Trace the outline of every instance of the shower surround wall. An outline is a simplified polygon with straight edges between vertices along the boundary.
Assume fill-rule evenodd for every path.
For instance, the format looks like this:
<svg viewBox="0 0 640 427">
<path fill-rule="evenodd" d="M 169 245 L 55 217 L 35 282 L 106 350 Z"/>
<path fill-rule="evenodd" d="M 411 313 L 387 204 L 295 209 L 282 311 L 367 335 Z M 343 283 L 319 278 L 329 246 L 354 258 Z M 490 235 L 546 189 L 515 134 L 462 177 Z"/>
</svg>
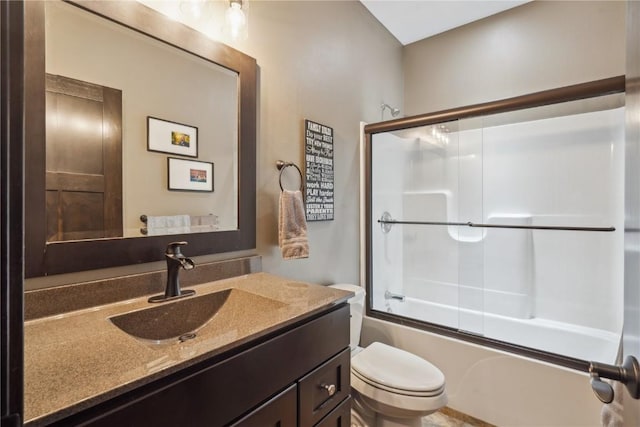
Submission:
<svg viewBox="0 0 640 427">
<path fill-rule="evenodd" d="M 617 232 L 598 232 L 485 228 L 445 225 L 392 225 L 387 233 L 377 224 L 372 231 L 374 310 L 392 313 L 578 359 L 614 362 L 622 323 L 623 137 L 624 108 L 619 108 L 509 123 L 512 113 L 372 136 L 372 217 L 378 220 L 387 211 L 395 220 L 549 226 L 616 227 Z M 406 296 L 413 307 L 384 297 L 386 291 Z M 585 345 L 566 346 L 572 339 Z M 439 137 L 437 129 L 449 130 Z M 536 115 L 549 107 L 533 111 Z M 420 301 L 428 303 L 419 310 Z"/>
<path fill-rule="evenodd" d="M 575 357 L 612 363 L 617 351 L 621 322 L 622 282 L 622 251 L 623 107 L 600 111 L 588 111 L 578 115 L 504 124 L 505 115 L 448 125 L 448 145 L 425 137 L 431 130 L 419 134 L 406 131 L 373 135 L 372 157 L 372 233 L 373 309 L 477 333 L 492 338 Z M 598 425 L 601 405 L 589 389 L 588 374 L 373 318 L 365 318 L 361 346 L 380 340 L 426 358 L 444 371 L 451 407 L 497 425 L 530 426 L 573 426 Z M 616 226 L 615 233 L 500 229 L 482 229 L 449 226 L 393 225 L 387 234 L 376 221 L 386 210 L 394 219 L 536 225 Z M 404 302 L 383 298 L 386 290 L 407 296 Z"/>
</svg>

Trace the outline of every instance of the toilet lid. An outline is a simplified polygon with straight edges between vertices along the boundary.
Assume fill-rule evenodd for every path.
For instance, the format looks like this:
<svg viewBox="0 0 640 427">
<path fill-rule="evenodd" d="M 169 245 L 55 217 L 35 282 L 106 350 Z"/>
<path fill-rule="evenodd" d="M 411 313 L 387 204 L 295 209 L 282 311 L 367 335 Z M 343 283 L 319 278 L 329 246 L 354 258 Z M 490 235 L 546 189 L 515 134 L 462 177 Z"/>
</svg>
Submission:
<svg viewBox="0 0 640 427">
<path fill-rule="evenodd" d="M 410 392 L 430 392 L 443 389 L 445 381 L 444 375 L 438 368 L 425 360 L 411 353 L 381 343 L 374 342 L 351 359 L 352 368 L 360 377 L 388 389 L 393 389 Z"/>
</svg>

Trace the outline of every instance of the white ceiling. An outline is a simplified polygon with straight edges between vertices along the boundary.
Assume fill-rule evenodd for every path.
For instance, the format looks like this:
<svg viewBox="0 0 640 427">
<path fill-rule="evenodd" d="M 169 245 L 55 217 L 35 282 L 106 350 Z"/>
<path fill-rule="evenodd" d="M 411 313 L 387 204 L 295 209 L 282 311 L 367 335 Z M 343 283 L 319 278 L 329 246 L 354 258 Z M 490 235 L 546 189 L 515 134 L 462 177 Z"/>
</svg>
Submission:
<svg viewBox="0 0 640 427">
<path fill-rule="evenodd" d="M 412 43 L 434 35 L 526 3 L 532 0 L 360 0 L 369 11 L 404 45 Z"/>
</svg>

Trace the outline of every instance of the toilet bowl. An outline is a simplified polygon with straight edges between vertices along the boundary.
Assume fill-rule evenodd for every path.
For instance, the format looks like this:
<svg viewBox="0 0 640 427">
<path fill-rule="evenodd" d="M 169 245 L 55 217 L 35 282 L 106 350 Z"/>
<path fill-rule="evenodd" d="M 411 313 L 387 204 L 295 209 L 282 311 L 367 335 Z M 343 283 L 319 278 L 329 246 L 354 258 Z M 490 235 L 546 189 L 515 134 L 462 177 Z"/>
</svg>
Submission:
<svg viewBox="0 0 640 427">
<path fill-rule="evenodd" d="M 352 409 L 352 425 L 363 427 L 420 427 L 422 417 L 436 411 L 446 405 L 445 378 L 441 371 L 431 363 L 409 352 L 376 341 L 365 348 L 358 347 L 360 336 L 364 303 L 364 290 L 358 286 L 346 284 L 338 284 L 331 287 L 355 292 L 355 296 L 349 300 L 351 315 L 351 381 L 353 402 Z"/>
</svg>

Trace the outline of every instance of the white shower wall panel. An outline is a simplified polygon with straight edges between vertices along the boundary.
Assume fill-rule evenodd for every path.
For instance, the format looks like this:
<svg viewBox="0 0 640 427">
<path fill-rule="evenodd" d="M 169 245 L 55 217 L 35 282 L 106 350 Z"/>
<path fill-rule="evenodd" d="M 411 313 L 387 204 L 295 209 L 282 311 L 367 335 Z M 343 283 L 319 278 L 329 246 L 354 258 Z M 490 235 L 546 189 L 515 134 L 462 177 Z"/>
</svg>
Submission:
<svg viewBox="0 0 640 427">
<path fill-rule="evenodd" d="M 372 199 L 373 225 L 374 229 L 372 235 L 372 265 L 374 282 L 373 291 L 374 307 L 384 307 L 384 291 L 402 293 L 404 276 L 403 268 L 404 248 L 401 230 L 397 228 L 389 233 L 382 233 L 379 225 L 375 222 L 385 211 L 394 215 L 398 218 L 402 218 L 402 195 L 404 180 L 402 169 L 398 165 L 404 164 L 406 160 L 405 149 L 401 139 L 391 134 L 384 133 L 376 136 L 375 149 L 372 153 L 373 161 L 376 166 L 372 175 L 372 187 L 374 191 Z"/>
<path fill-rule="evenodd" d="M 533 263 L 532 316 L 551 320 L 618 332 L 621 328 L 622 276 L 623 178 L 624 168 L 623 135 L 624 108 L 484 128 L 483 134 L 483 155 L 484 213 L 489 222 L 498 222 L 497 216 L 506 214 L 529 216 L 532 225 L 603 227 L 615 226 L 618 231 L 611 233 L 536 230 L 532 232 L 532 253 L 529 258 Z M 488 240 L 485 249 L 485 259 L 506 256 L 499 254 L 508 248 L 488 248 Z M 491 287 L 490 281 L 485 273 L 485 286 Z"/>
<path fill-rule="evenodd" d="M 495 212 L 540 215 L 566 215 L 587 214 L 598 222 L 594 225 L 612 225 L 607 222 L 615 216 L 622 205 L 618 199 L 614 187 L 623 171 L 623 136 L 624 108 L 615 109 L 485 128 L 483 132 L 483 156 L 484 210 L 486 215 L 491 215 Z"/>
<path fill-rule="evenodd" d="M 384 307 L 384 295 L 386 291 L 401 294 L 403 293 L 404 272 L 402 267 L 403 265 L 404 251 L 402 237 L 400 230 L 393 230 L 396 232 L 386 233 L 373 233 L 372 238 L 373 247 L 372 260 L 373 260 L 372 267 L 374 280 L 373 287 L 373 297 L 374 307 Z M 379 196 L 381 204 L 387 204 L 392 206 L 398 203 L 397 196 Z"/>
<path fill-rule="evenodd" d="M 505 229 L 492 228 L 487 229 L 483 245 L 483 257 L 484 273 L 483 280 L 485 292 L 485 311 L 496 314 L 518 318 L 526 318 L 535 317 L 534 297 L 535 293 L 535 286 L 533 274 L 534 256 L 532 231 L 524 229 Z M 531 217 L 526 215 L 507 215 L 503 214 L 492 216 L 485 221 L 490 224 L 503 224 L 519 226 L 528 226 L 532 225 Z"/>
<path fill-rule="evenodd" d="M 404 153 L 402 160 L 395 165 L 396 173 L 400 173 L 403 179 L 402 190 L 408 192 L 425 192 L 437 191 L 444 188 L 457 190 L 458 176 L 459 172 L 457 159 L 458 149 L 457 132 L 448 133 L 447 139 L 435 139 L 428 131 L 431 127 L 400 131 L 394 135 L 396 141 L 395 150 Z M 376 147 L 381 137 L 388 140 L 385 134 L 376 134 L 374 147 Z M 455 125 L 446 125 L 453 128 Z"/>
<path fill-rule="evenodd" d="M 565 232 L 563 238 L 558 238 L 542 231 L 534 231 L 535 282 L 536 292 L 535 299 L 536 317 L 563 322 L 572 323 L 620 333 L 622 326 L 622 268 L 622 254 L 617 251 L 623 246 L 621 241 L 616 245 L 616 241 L 622 238 L 622 227 L 617 227 L 619 231 L 615 233 L 605 233 Z M 540 221 L 541 225 L 548 223 Z"/>
<path fill-rule="evenodd" d="M 460 130 L 457 134 L 458 146 L 456 155 L 451 159 L 457 163 L 458 177 L 457 190 L 453 195 L 453 205 L 457 207 L 457 212 L 451 214 L 458 217 L 460 221 L 468 221 L 481 223 L 483 219 L 483 182 L 482 178 L 483 162 L 483 132 L 480 118 L 460 120 Z M 469 228 L 461 228 L 459 232 L 459 239 L 466 241 L 478 241 L 484 234 L 484 230 L 476 230 Z"/>
<path fill-rule="evenodd" d="M 420 292 L 420 289 L 413 289 L 412 285 L 420 286 L 426 280 L 433 282 L 459 284 L 458 271 L 458 248 L 457 241 L 451 238 L 450 232 L 456 233 L 458 227 L 449 227 L 441 225 L 432 226 L 414 225 L 404 225 L 396 231 L 402 233 L 405 249 L 403 265 L 407 280 L 412 279 L 410 283 L 406 282 L 405 293 L 411 295 L 415 292 Z M 447 222 L 447 204 L 448 194 L 443 192 L 416 192 L 414 193 L 404 193 L 402 198 L 404 215 L 410 218 Z M 450 302 L 457 306 L 457 294 L 454 300 Z M 450 228 L 455 228 L 451 232 Z"/>
</svg>

